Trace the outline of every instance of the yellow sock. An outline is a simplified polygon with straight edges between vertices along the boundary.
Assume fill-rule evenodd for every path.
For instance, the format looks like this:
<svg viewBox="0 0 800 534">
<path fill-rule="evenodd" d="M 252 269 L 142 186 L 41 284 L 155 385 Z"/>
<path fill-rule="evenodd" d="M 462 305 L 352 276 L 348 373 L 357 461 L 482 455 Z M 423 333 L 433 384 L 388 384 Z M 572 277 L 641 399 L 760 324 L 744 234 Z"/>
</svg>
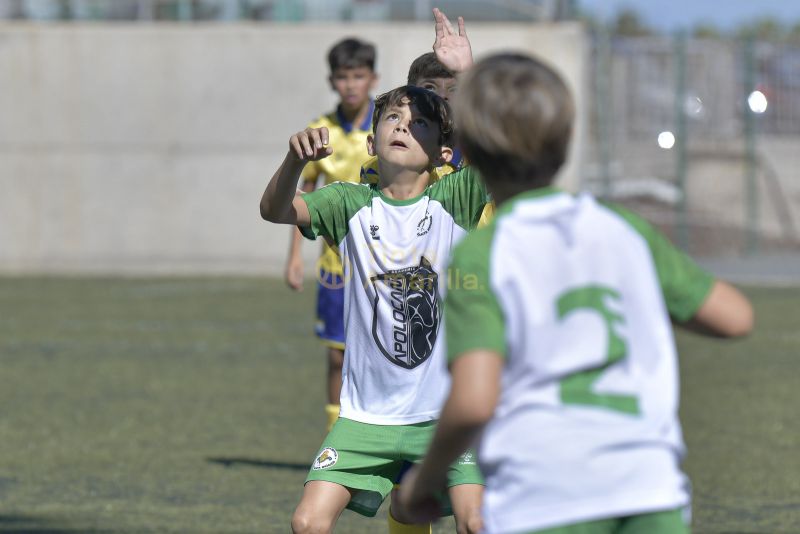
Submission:
<svg viewBox="0 0 800 534">
<path fill-rule="evenodd" d="M 431 524 L 404 524 L 399 522 L 393 518 L 391 512 L 387 514 L 388 524 L 388 530 L 389 534 L 432 534 L 432 528 Z"/>
<path fill-rule="evenodd" d="M 327 431 L 330 432 L 339 415 L 340 406 L 337 404 L 328 404 L 325 406 L 325 410 L 327 418 Z"/>
</svg>

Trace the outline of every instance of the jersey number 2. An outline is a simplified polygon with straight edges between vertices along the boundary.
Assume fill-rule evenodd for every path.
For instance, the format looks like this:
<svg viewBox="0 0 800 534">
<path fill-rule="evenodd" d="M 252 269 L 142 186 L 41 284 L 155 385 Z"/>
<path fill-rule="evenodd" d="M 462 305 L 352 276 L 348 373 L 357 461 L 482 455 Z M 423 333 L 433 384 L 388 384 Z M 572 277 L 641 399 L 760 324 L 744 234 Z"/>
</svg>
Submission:
<svg viewBox="0 0 800 534">
<path fill-rule="evenodd" d="M 599 286 L 585 286 L 568 291 L 559 297 L 557 303 L 558 318 L 562 320 L 574 310 L 589 309 L 598 313 L 603 319 L 607 329 L 608 337 L 605 360 L 599 367 L 571 374 L 560 381 L 560 398 L 564 404 L 597 406 L 633 415 L 640 414 L 638 400 L 635 396 L 593 392 L 592 387 L 604 371 L 627 356 L 627 343 L 615 330 L 616 324 L 624 322 L 624 318 L 606 306 L 606 299 L 621 300 L 620 294 L 615 289 Z"/>
</svg>

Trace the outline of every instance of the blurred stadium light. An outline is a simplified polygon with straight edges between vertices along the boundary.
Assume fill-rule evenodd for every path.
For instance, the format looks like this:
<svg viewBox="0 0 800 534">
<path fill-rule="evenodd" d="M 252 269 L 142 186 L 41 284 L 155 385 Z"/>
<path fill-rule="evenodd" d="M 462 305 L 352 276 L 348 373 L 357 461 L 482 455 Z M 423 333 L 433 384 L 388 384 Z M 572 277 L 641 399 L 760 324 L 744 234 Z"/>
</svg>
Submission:
<svg viewBox="0 0 800 534">
<path fill-rule="evenodd" d="M 0 18 L 27 19 L 41 21 L 64 20 L 134 20 L 229 21 L 246 19 L 282 22 L 356 20 L 429 20 L 432 7 L 436 6 L 448 13 L 460 15 L 471 21 L 548 21 L 572 19 L 576 11 L 573 0 L 443 0 L 434 2 L 430 0 L 4 0 L 0 5 Z"/>
</svg>

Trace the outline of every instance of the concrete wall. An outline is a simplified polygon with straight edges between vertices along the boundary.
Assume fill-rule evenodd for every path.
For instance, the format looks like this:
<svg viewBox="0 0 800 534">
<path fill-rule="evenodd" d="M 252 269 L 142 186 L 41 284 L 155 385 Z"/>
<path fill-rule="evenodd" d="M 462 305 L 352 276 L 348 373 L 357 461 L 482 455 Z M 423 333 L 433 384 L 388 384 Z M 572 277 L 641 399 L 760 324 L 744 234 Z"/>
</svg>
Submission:
<svg viewBox="0 0 800 534">
<path fill-rule="evenodd" d="M 327 84 L 326 49 L 343 36 L 355 35 L 379 44 L 380 92 L 405 82 L 407 67 L 416 56 L 429 50 L 433 40 L 433 24 L 357 25 L 34 25 L 0 24 L 0 273 L 34 272 L 175 273 L 193 272 L 280 273 L 288 242 L 289 229 L 260 221 L 257 206 L 263 188 L 286 152 L 288 137 L 336 102 Z M 467 25 L 476 57 L 497 49 L 519 49 L 537 53 L 558 66 L 575 93 L 583 94 L 586 39 L 578 25 L 472 25 Z M 578 166 L 574 157 L 561 183 L 574 189 Z M 580 154 L 584 127 L 579 124 L 573 153 Z M 317 244 L 306 243 L 304 252 L 311 262 L 316 257 Z M 584 99 L 578 98 L 580 118 Z"/>
</svg>

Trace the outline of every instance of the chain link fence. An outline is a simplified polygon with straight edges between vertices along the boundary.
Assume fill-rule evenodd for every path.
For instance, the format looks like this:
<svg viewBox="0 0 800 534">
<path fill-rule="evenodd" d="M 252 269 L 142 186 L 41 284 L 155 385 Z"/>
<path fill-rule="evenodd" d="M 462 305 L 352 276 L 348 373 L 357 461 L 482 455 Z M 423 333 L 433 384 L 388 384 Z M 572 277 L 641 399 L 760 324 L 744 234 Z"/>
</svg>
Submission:
<svg viewBox="0 0 800 534">
<path fill-rule="evenodd" d="M 0 18 L 40 20 L 58 20 L 225 21 L 244 20 L 259 20 L 283 22 L 363 20 L 368 21 L 388 21 L 431 20 L 431 10 L 435 5 L 447 13 L 460 15 L 471 21 L 549 21 L 571 19 L 575 14 L 574 0 L 443 0 L 435 2 L 431 0 L 1 0 L 0 5 Z"/>
<path fill-rule="evenodd" d="M 636 209 L 669 233 L 678 245 L 696 255 L 747 255 L 767 251 L 800 250 L 797 221 L 800 211 L 800 160 L 796 148 L 800 140 L 800 48 L 747 41 L 689 39 L 683 34 L 665 37 L 615 38 L 601 32 L 596 38 L 590 54 L 589 133 L 583 171 L 584 183 L 602 196 Z"/>
</svg>

